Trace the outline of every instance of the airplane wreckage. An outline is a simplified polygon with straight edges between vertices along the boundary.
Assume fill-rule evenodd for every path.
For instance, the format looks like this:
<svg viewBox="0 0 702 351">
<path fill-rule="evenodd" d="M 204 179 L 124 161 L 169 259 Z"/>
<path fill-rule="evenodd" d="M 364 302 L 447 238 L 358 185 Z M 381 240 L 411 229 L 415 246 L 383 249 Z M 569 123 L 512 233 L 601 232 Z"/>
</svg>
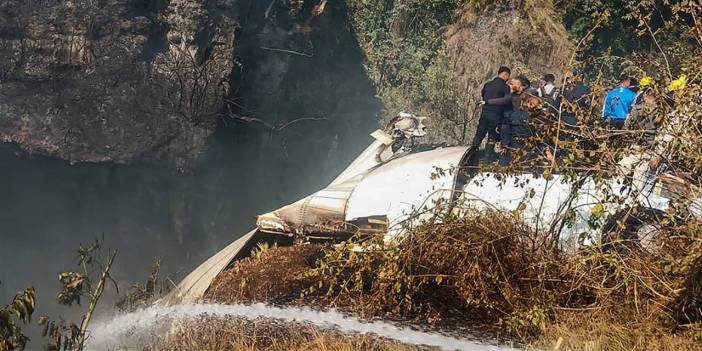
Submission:
<svg viewBox="0 0 702 351">
<path fill-rule="evenodd" d="M 385 130 L 377 130 L 371 135 L 376 140 L 325 188 L 294 203 L 258 217 L 256 228 L 211 257 L 182 280 L 173 291 L 159 302 L 163 304 L 195 303 L 201 300 L 215 277 L 242 258 L 248 257 L 257 244 L 263 242 L 293 245 L 293 238 L 303 238 L 308 241 L 326 240 L 341 241 L 356 235 L 385 235 L 386 242 L 400 239 L 405 221 L 421 219 L 416 212 L 430 213 L 436 204 L 459 201 L 463 204 L 483 209 L 492 208 L 507 211 L 521 210 L 521 218 L 530 225 L 544 228 L 562 221 L 561 211 L 568 205 L 576 214 L 561 230 L 561 245 L 563 249 L 573 249 L 588 243 L 583 237 L 599 237 L 590 220 L 594 212 L 603 212 L 614 218 L 627 206 L 637 206 L 646 212 L 662 215 L 674 197 L 662 187 L 655 174 L 635 173 L 631 183 L 625 187 L 624 176 L 611 180 L 603 186 L 589 180 L 577 186 L 556 174 L 547 177 L 529 172 L 509 176 L 479 171 L 477 151 L 465 146 L 446 147 L 421 145 L 414 141 L 426 134 L 423 118 L 402 113 L 389 123 Z M 644 220 L 626 222 L 640 240 L 657 230 Z M 698 218 L 702 217 L 702 198 L 698 197 L 690 205 L 689 210 Z M 601 200 L 605 192 L 627 201 L 603 204 Z M 637 186 L 639 191 L 631 190 Z"/>
</svg>

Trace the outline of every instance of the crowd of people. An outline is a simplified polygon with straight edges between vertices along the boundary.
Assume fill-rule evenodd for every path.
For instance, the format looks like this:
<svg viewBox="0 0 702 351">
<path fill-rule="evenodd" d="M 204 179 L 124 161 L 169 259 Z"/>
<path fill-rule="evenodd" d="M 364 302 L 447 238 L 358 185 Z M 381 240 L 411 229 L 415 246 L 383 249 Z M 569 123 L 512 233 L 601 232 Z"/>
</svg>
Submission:
<svg viewBox="0 0 702 351">
<path fill-rule="evenodd" d="M 510 68 L 504 66 L 499 68 L 497 77 L 483 86 L 480 104 L 482 108 L 475 136 L 472 141 L 472 147 L 477 150 L 487 136 L 487 141 L 482 158 L 485 163 L 499 162 L 500 165 L 508 165 L 512 159 L 514 150 L 527 150 L 527 140 L 533 136 L 533 124 L 528 121 L 534 110 L 544 109 L 543 116 L 559 116 L 564 128 L 574 128 L 578 124 L 576 110 L 580 109 L 586 111 L 592 109 L 590 97 L 593 91 L 585 84 L 583 71 L 573 69 L 564 86 L 558 88 L 554 74 L 546 74 L 538 86 L 534 86 L 526 76 L 520 75 L 513 78 Z M 604 100 L 601 115 L 603 123 L 613 129 L 633 129 L 652 130 L 654 121 L 638 118 L 642 110 L 648 106 L 655 106 L 656 98 L 648 86 L 651 82 L 645 78 L 640 82 L 630 76 L 622 76 L 618 86 L 611 87 Z M 499 142 L 499 153 L 494 150 Z"/>
</svg>

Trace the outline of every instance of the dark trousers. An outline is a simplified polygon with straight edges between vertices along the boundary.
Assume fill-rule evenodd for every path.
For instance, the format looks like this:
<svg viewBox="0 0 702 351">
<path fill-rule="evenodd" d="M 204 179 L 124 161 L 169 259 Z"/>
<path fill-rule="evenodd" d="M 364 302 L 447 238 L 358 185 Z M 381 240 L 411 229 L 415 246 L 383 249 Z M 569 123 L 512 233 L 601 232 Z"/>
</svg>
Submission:
<svg viewBox="0 0 702 351">
<path fill-rule="evenodd" d="M 530 169 L 536 173 L 540 173 L 541 163 L 539 159 L 539 151 L 530 146 L 528 140 L 529 137 L 524 136 L 522 137 L 516 136 L 518 137 L 513 137 L 505 152 L 501 153 L 499 159 L 499 164 L 502 166 L 506 166 L 516 162 L 525 170 Z"/>
<path fill-rule="evenodd" d="M 521 163 L 527 163 L 533 159 L 533 151 L 528 147 L 525 139 L 521 138 L 513 138 L 508 146 L 503 146 L 504 150 L 500 155 L 499 160 L 499 164 L 502 166 L 507 166 L 513 161 L 517 161 Z M 526 156 L 517 160 L 514 159 L 514 151 L 518 151 L 516 150 L 521 150 L 521 152 L 527 152 Z"/>
<path fill-rule="evenodd" d="M 472 142 L 472 147 L 477 148 L 481 144 L 486 135 L 488 136 L 488 145 L 486 146 L 484 158 L 491 162 L 495 160 L 496 156 L 494 150 L 494 145 L 500 138 L 497 130 L 501 117 L 499 113 L 488 111 L 483 111 L 481 114 L 476 131 L 475 135 Z"/>
<path fill-rule="evenodd" d="M 611 117 L 606 119 L 606 123 L 613 127 L 615 129 L 619 130 L 623 129 L 625 121 L 625 119 L 619 119 L 611 118 Z"/>
<path fill-rule="evenodd" d="M 512 155 L 510 148 L 512 148 L 514 143 L 513 132 L 511 124 L 500 124 L 500 133 L 501 153 L 498 159 L 500 166 L 506 166 L 510 163 Z"/>
<path fill-rule="evenodd" d="M 575 114 L 566 112 L 563 112 L 561 116 L 561 121 L 564 123 L 566 128 L 575 128 L 577 125 L 577 119 Z"/>
</svg>

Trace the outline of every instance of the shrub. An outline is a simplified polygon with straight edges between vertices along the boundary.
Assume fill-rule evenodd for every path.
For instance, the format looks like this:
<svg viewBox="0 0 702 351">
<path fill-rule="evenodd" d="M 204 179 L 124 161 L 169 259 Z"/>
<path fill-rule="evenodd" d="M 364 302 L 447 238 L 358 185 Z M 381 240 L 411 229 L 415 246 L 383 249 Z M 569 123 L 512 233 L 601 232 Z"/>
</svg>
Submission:
<svg viewBox="0 0 702 351">
<path fill-rule="evenodd" d="M 384 249 L 378 241 L 351 242 L 329 251 L 316 268 L 310 270 L 305 277 L 318 283 L 307 289 L 307 298 L 365 313 L 365 317 L 380 316 L 419 320 L 433 323 L 472 320 L 486 322 L 527 339 L 542 332 L 565 311 L 598 309 L 617 316 L 620 321 L 654 319 L 667 328 L 699 322 L 700 260 L 702 256 L 701 235 L 698 223 L 669 229 L 665 236 L 660 250 L 654 253 L 636 249 L 620 251 L 601 246 L 594 246 L 575 253 L 564 253 L 551 248 L 549 236 L 538 234 L 520 222 L 516 216 L 492 211 L 482 212 L 468 208 L 459 215 L 441 210 L 430 220 L 408 229 L 404 238 L 399 244 Z"/>
<path fill-rule="evenodd" d="M 331 302 L 376 315 L 389 314 L 397 317 L 417 319 L 436 323 L 450 317 L 475 319 L 503 324 L 514 324 L 519 317 L 531 318 L 535 325 L 543 323 L 543 312 L 558 298 L 552 293 L 556 290 L 548 276 L 557 275 L 562 262 L 559 253 L 548 250 L 539 236 L 511 216 L 496 212 L 482 214 L 474 209 L 460 215 L 437 211 L 436 217 L 413 228 L 409 228 L 405 238 L 398 245 L 380 249 L 379 243 L 372 240 L 361 243 L 349 243 L 335 250 L 329 251 L 318 267 L 308 272 L 321 284 L 310 289 L 311 293 L 320 293 Z M 361 244 L 362 250 L 354 249 Z"/>
</svg>

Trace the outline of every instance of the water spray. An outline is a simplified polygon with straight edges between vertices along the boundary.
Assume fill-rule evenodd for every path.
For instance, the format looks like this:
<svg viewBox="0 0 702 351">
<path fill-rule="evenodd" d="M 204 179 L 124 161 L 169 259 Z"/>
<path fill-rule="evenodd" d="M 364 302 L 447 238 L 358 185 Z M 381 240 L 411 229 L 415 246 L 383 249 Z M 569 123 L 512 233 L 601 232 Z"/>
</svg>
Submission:
<svg viewBox="0 0 702 351">
<path fill-rule="evenodd" d="M 98 351 L 125 348 L 129 349 L 143 347 L 154 341 L 154 336 L 166 334 L 174 320 L 198 317 L 214 317 L 218 318 L 233 317 L 253 320 L 262 318 L 282 321 L 290 323 L 301 323 L 351 334 L 368 334 L 408 344 L 436 347 L 442 350 L 507 351 L 515 349 L 506 347 L 486 344 L 476 341 L 448 336 L 437 333 L 419 331 L 385 322 L 364 322 L 335 311 L 317 311 L 309 308 L 287 307 L 274 307 L 261 304 L 246 305 L 192 304 L 193 305 L 155 306 L 134 312 L 117 316 L 111 320 L 103 322 L 96 322 L 90 330 L 87 349 Z"/>
</svg>

